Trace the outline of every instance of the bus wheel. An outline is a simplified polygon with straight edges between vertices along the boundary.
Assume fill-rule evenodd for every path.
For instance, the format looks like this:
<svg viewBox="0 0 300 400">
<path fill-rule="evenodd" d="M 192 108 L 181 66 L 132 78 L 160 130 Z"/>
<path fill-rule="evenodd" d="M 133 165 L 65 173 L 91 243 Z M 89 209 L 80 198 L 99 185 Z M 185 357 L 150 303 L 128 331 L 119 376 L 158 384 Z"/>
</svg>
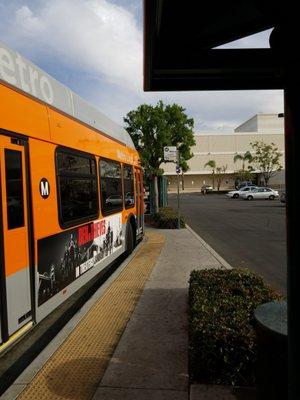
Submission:
<svg viewBox="0 0 300 400">
<path fill-rule="evenodd" d="M 126 251 L 127 255 L 131 254 L 134 248 L 134 238 L 133 233 L 132 226 L 129 222 L 127 225 L 126 232 Z"/>
</svg>

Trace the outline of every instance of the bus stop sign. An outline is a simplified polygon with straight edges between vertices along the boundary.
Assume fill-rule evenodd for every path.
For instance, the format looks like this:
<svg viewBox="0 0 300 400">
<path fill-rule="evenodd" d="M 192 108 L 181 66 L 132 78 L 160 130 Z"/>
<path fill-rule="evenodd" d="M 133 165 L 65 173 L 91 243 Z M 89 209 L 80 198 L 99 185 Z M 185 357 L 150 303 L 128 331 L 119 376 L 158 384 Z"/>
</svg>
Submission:
<svg viewBox="0 0 300 400">
<path fill-rule="evenodd" d="M 172 161 L 176 162 L 177 160 L 177 150 L 176 146 L 165 146 L 164 149 L 164 161 Z"/>
</svg>

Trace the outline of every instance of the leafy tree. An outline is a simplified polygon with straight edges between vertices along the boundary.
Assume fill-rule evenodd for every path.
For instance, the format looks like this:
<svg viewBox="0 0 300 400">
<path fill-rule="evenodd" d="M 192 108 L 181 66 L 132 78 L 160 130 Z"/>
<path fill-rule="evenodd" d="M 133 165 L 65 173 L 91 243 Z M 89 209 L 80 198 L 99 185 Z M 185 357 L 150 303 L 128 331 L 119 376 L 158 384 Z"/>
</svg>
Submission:
<svg viewBox="0 0 300 400">
<path fill-rule="evenodd" d="M 160 166 L 163 161 L 163 148 L 166 146 L 177 146 L 180 154 L 180 165 L 183 171 L 188 171 L 188 166 L 187 162 L 192 156 L 191 147 L 195 145 L 194 132 L 193 134 L 194 121 L 185 114 L 185 109 L 177 104 L 165 105 L 161 100 L 154 106 L 145 104 L 141 105 L 135 110 L 130 111 L 124 119 L 125 124 L 125 128 L 130 135 L 140 155 L 143 166 L 146 172 L 152 174 L 154 182 L 154 202 L 155 212 L 158 212 L 158 195 L 157 176 L 164 173 Z"/>
<path fill-rule="evenodd" d="M 268 186 L 269 181 L 271 177 L 275 176 L 282 168 L 280 161 L 281 153 L 278 149 L 274 143 L 267 144 L 262 141 L 257 141 L 250 144 L 255 152 L 252 159 L 251 163 L 260 173 L 264 177 L 265 185 Z"/>
<path fill-rule="evenodd" d="M 227 164 L 226 166 L 217 166 L 216 161 L 214 160 L 210 160 L 203 166 L 206 167 L 210 167 L 212 170 L 212 174 L 213 188 L 215 188 L 215 179 L 217 182 L 217 189 L 219 192 L 220 187 L 226 173 L 227 168 Z"/>
<path fill-rule="evenodd" d="M 209 167 L 212 169 L 212 174 L 213 190 L 215 187 L 215 176 L 216 166 L 217 168 L 216 163 L 216 161 L 214 160 L 209 160 L 204 166 L 204 168 Z"/>
<path fill-rule="evenodd" d="M 219 192 L 221 184 L 226 174 L 227 166 L 228 165 L 224 165 L 226 166 L 216 167 L 215 175 L 217 183 L 217 189 Z"/>
</svg>

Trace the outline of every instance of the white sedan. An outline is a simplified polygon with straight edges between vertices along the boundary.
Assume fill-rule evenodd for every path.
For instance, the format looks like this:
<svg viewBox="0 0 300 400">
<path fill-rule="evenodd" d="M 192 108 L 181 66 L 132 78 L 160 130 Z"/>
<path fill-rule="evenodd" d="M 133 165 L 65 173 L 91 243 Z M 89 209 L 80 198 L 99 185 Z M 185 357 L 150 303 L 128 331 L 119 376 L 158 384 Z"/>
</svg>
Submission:
<svg viewBox="0 0 300 400">
<path fill-rule="evenodd" d="M 274 199 L 279 197 L 279 195 L 278 191 L 265 187 L 259 187 L 254 190 L 250 192 L 246 192 L 240 195 L 241 198 L 246 200 L 261 199 L 265 199 L 274 200 Z"/>
<path fill-rule="evenodd" d="M 255 185 L 251 186 L 246 186 L 241 188 L 241 189 L 228 192 L 227 194 L 226 192 L 226 196 L 230 198 L 238 198 L 240 197 L 242 193 L 247 193 L 251 192 L 255 189 L 257 189 L 257 186 L 253 186 Z"/>
</svg>

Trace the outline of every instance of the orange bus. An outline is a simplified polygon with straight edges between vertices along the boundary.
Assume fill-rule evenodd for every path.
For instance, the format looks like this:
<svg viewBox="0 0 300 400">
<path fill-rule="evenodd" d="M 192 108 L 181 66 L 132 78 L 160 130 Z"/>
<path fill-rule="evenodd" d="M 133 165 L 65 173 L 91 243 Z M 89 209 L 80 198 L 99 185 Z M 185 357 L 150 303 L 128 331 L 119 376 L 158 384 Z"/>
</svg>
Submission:
<svg viewBox="0 0 300 400">
<path fill-rule="evenodd" d="M 74 93 L 18 54 L 0 43 L 0 351 L 6 348 L 18 337 L 41 320 L 124 252 L 130 253 L 144 232 L 142 175 L 139 156 L 128 133 Z"/>
</svg>

